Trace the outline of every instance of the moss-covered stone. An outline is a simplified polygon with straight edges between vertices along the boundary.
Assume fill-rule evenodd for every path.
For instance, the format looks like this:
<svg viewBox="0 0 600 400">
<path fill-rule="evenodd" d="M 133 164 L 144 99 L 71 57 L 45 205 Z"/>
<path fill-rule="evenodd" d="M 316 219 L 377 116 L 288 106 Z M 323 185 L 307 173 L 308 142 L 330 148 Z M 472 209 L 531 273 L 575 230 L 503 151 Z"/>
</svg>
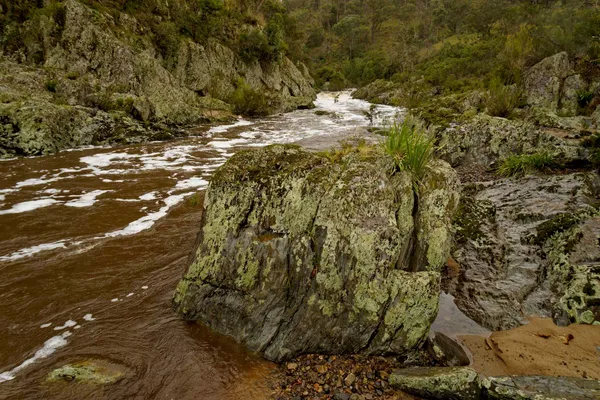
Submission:
<svg viewBox="0 0 600 400">
<path fill-rule="evenodd" d="M 65 365 L 49 373 L 46 379 L 50 382 L 57 382 L 61 381 L 79 383 L 85 383 L 99 385 L 112 384 L 117 382 L 125 377 L 125 371 L 122 367 L 109 362 L 103 361 L 89 360 Z"/>
<path fill-rule="evenodd" d="M 446 163 L 434 162 L 425 178 L 422 192 L 416 197 L 412 178 L 406 173 L 389 174 L 388 161 L 380 149 L 348 151 L 333 159 L 323 154 L 311 154 L 294 145 L 276 146 L 238 153 L 214 174 L 207 193 L 201 239 L 194 261 L 178 287 L 174 300 L 177 308 L 187 319 L 200 320 L 218 331 L 233 336 L 272 360 L 280 360 L 304 352 L 349 353 L 403 353 L 419 345 L 424 339 L 437 312 L 439 289 L 439 272 L 447 256 L 450 238 L 449 228 L 452 214 L 458 203 L 457 176 Z"/>
<path fill-rule="evenodd" d="M 477 400 L 481 398 L 481 389 L 479 377 L 476 371 L 468 367 L 448 367 L 444 368 L 411 368 L 398 370 L 391 374 L 389 380 L 391 386 L 395 388 L 414 395 L 429 399 L 450 400 Z"/>
</svg>

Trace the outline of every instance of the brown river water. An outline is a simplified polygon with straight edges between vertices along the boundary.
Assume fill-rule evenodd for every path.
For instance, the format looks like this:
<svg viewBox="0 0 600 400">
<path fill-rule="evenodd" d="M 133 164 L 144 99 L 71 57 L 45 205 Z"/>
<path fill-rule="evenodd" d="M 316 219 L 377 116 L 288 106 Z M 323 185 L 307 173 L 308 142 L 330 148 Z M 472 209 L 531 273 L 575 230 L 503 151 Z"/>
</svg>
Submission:
<svg viewBox="0 0 600 400">
<path fill-rule="evenodd" d="M 214 127 L 197 127 L 191 137 L 178 141 L 144 144 L 117 148 L 101 147 L 64 151 L 56 155 L 0 161 L 0 399 L 262 399 L 268 396 L 267 378 L 274 366 L 226 338 L 196 324 L 185 323 L 171 309 L 173 290 L 185 270 L 199 230 L 202 205 L 193 195 L 205 191 L 212 172 L 238 150 L 276 143 L 311 143 L 316 147 L 328 147 L 342 136 L 364 131 L 371 123 L 364 113 L 371 107 L 369 103 L 351 99 L 348 92 L 319 94 L 317 109 L 333 113 L 317 116 L 314 110 L 302 110 L 258 120 L 239 120 L 236 124 Z M 89 360 L 116 366 L 126 377 L 115 384 L 102 387 L 64 383 L 48 383 L 44 380 L 49 372 L 66 364 Z M 402 111 L 395 108 L 378 105 L 374 124 L 381 125 Z"/>
</svg>

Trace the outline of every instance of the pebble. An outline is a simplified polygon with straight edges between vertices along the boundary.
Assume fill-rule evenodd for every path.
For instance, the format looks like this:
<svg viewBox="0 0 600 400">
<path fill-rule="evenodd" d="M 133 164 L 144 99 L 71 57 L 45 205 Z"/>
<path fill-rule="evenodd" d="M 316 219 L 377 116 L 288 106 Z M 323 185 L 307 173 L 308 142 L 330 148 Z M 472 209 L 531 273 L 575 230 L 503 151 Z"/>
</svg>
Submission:
<svg viewBox="0 0 600 400">
<path fill-rule="evenodd" d="M 344 382 L 346 385 L 347 386 L 351 386 L 356 380 L 356 376 L 352 373 L 351 373 L 347 375 L 344 381 Z"/>
</svg>

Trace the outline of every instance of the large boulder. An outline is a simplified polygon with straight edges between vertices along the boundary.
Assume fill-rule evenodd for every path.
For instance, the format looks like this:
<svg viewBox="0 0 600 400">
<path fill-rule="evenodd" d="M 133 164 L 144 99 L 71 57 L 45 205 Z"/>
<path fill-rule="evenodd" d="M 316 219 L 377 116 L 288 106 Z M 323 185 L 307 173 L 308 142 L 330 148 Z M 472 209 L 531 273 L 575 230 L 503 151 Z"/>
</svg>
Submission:
<svg viewBox="0 0 600 400">
<path fill-rule="evenodd" d="M 390 161 L 374 147 L 337 157 L 309 153 L 295 146 L 278 145 L 236 154 L 214 174 L 206 196 L 204 219 L 196 253 L 188 272 L 178 286 L 174 300 L 177 310 L 188 319 L 199 321 L 220 332 L 231 336 L 269 359 L 278 361 L 303 353 L 358 353 L 369 354 L 406 353 L 423 342 L 437 313 L 440 272 L 449 250 L 451 217 L 458 202 L 458 182 L 455 172 L 444 162 L 433 162 L 422 181 L 418 196 L 414 191 L 413 181 L 408 173 L 391 173 Z"/>
<path fill-rule="evenodd" d="M 539 152 L 548 152 L 566 161 L 571 161 L 584 158 L 583 150 L 577 144 L 573 144 L 547 133 L 529 122 L 512 120 L 480 114 L 467 122 L 449 127 L 438 133 L 439 147 L 439 156 L 454 166 L 473 164 L 488 166 L 502 159 L 514 154 L 525 154 Z"/>
<path fill-rule="evenodd" d="M 550 57 L 546 58 L 531 68 L 526 74 L 524 82 L 528 104 L 534 106 L 548 109 L 554 111 L 558 111 L 561 95 L 562 88 L 566 79 L 570 75 L 572 70 L 568 55 L 565 51 Z"/>
<path fill-rule="evenodd" d="M 419 367 L 398 370 L 391 374 L 389 380 L 391 386 L 402 391 L 427 399 L 446 400 L 479 400 L 481 397 L 481 385 L 478 373 L 474 370 L 468 367 Z"/>
<path fill-rule="evenodd" d="M 528 316 L 554 317 L 559 323 L 579 322 L 592 323 L 599 317 L 600 289 L 597 264 L 600 260 L 597 239 L 600 232 L 596 209 L 599 178 L 594 172 L 550 176 L 530 176 L 519 179 L 508 179 L 467 187 L 455 220 L 457 235 L 452 257 L 460 265 L 460 273 L 446 283 L 446 288 L 456 299 L 458 307 L 476 321 L 493 330 L 509 329 L 525 323 Z"/>
</svg>

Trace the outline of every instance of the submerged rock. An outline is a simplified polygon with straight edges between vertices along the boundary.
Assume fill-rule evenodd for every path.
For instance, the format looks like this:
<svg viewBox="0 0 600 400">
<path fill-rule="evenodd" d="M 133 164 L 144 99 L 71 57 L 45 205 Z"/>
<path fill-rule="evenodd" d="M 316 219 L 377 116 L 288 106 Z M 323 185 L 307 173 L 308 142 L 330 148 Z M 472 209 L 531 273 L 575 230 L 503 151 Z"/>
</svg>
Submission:
<svg viewBox="0 0 600 400">
<path fill-rule="evenodd" d="M 476 321 L 493 330 L 508 329 L 524 324 L 527 316 L 554 317 L 560 323 L 591 321 L 590 312 L 597 317 L 600 294 L 597 265 L 600 260 L 597 238 L 600 233 L 596 215 L 598 176 L 594 172 L 552 176 L 531 176 L 520 179 L 507 179 L 467 188 L 455 221 L 457 240 L 451 256 L 459 264 L 460 272 L 457 277 L 448 281 L 445 289 L 455 296 L 458 307 Z"/>
<path fill-rule="evenodd" d="M 47 377 L 47 380 L 55 382 L 60 381 L 97 384 L 110 384 L 115 383 L 124 378 L 125 373 L 122 368 L 111 363 L 100 361 L 85 361 L 77 363 L 68 364 L 51 372 Z"/>
<path fill-rule="evenodd" d="M 458 184 L 455 172 L 444 162 L 434 162 L 425 176 L 419 196 L 414 193 L 412 179 L 408 173 L 389 174 L 389 161 L 375 149 L 350 153 L 335 161 L 323 155 L 308 153 L 295 146 L 278 146 L 237 153 L 215 173 L 207 193 L 203 225 L 194 261 L 177 289 L 174 300 L 177 310 L 188 319 L 199 321 L 222 333 L 229 335 L 271 360 L 283 360 L 302 353 L 360 353 L 369 354 L 406 353 L 423 342 L 437 313 L 440 270 L 449 252 L 451 219 L 458 202 Z"/>
</svg>

